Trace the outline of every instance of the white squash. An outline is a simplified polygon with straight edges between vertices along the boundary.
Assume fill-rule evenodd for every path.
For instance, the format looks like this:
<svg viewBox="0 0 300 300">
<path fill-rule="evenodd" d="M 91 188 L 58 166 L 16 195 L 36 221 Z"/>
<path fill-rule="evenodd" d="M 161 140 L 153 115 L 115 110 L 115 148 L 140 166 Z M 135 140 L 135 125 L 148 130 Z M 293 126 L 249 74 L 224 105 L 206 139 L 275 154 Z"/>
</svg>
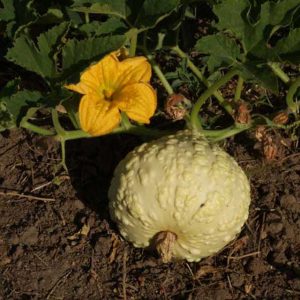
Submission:
<svg viewBox="0 0 300 300">
<path fill-rule="evenodd" d="M 250 200 L 250 187 L 249 182 L 242 169 L 238 166 L 237 162 L 216 144 L 210 144 L 202 135 L 186 130 L 142 145 L 133 150 L 117 166 L 109 191 L 109 206 L 112 219 L 116 222 L 123 237 L 137 247 L 147 247 L 154 244 L 165 262 L 173 259 L 185 259 L 189 261 L 198 261 L 202 258 L 213 254 L 219 251 L 239 233 L 248 216 Z"/>
</svg>

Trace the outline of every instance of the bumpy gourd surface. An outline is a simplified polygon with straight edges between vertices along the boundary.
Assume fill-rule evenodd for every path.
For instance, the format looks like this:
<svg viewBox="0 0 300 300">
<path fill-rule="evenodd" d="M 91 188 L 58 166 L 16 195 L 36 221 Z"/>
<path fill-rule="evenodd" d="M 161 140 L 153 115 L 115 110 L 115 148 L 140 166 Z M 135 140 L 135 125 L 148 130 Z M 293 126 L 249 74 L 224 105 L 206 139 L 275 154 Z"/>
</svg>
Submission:
<svg viewBox="0 0 300 300">
<path fill-rule="evenodd" d="M 174 232 L 178 236 L 173 249 L 173 257 L 185 259 L 189 261 L 198 261 L 202 258 L 214 254 L 220 250 L 239 233 L 248 216 L 248 212 L 250 200 L 250 189 L 248 180 L 243 172 L 234 159 L 216 145 L 211 145 L 203 138 L 188 131 L 181 131 L 175 135 L 171 135 L 149 143 L 144 144 L 129 153 L 116 169 L 109 192 L 111 216 L 118 226 L 123 237 L 131 242 L 137 247 L 147 247 L 157 232 L 166 231 Z"/>
</svg>

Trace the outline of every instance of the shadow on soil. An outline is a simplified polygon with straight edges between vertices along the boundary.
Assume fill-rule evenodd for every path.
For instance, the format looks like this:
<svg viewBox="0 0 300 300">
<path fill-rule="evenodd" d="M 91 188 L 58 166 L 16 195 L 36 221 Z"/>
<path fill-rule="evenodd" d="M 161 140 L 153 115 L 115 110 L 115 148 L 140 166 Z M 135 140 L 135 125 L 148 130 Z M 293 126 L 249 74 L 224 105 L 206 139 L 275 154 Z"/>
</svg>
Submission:
<svg viewBox="0 0 300 300">
<path fill-rule="evenodd" d="M 71 182 L 77 193 L 78 198 L 86 205 L 96 212 L 101 219 L 109 219 L 108 204 L 107 194 L 114 170 L 117 165 L 126 155 L 129 152 L 138 145 L 142 143 L 142 140 L 134 136 L 126 135 L 118 135 L 114 136 L 108 136 L 92 139 L 85 139 L 77 141 L 72 141 L 67 144 L 67 165 Z"/>
</svg>

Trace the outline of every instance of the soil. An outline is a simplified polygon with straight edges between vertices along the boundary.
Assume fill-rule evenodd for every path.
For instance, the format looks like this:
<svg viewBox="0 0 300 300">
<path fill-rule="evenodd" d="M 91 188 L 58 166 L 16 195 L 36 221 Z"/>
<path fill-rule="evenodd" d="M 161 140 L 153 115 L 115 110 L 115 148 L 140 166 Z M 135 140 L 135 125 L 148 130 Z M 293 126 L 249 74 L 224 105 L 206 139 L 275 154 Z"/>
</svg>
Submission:
<svg viewBox="0 0 300 300">
<path fill-rule="evenodd" d="M 285 150 L 278 159 L 266 162 L 259 151 L 250 143 L 251 139 L 244 134 L 229 140 L 224 146 L 236 159 L 250 178 L 252 189 L 252 201 L 249 219 L 238 237 L 219 253 L 198 263 L 176 262 L 165 264 L 154 253 L 135 248 L 120 237 L 116 227 L 110 219 L 107 207 L 107 191 L 114 167 L 133 147 L 141 143 L 138 138 L 130 136 L 113 136 L 72 142 L 67 145 L 69 174 L 59 167 L 60 157 L 60 146 L 52 140 L 34 136 L 23 130 L 13 130 L 0 136 L 0 285 L 0 299 L 221 299 L 300 299 L 300 154 L 297 148 Z"/>
</svg>

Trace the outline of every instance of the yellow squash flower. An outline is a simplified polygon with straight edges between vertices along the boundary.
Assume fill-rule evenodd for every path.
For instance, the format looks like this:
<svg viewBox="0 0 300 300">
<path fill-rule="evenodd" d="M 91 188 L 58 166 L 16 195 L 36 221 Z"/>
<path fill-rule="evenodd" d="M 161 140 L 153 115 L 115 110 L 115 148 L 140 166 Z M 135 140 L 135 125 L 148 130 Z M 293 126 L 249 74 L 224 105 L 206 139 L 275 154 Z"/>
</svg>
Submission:
<svg viewBox="0 0 300 300">
<path fill-rule="evenodd" d="M 94 136 L 103 135 L 110 132 L 119 125 L 121 118 L 120 111 L 124 112 L 131 119 L 140 123 L 144 123 L 148 124 L 155 111 L 157 103 L 156 92 L 149 83 L 151 76 L 151 67 L 145 57 L 139 57 L 127 58 L 121 61 L 119 59 L 120 52 L 113 52 L 106 56 L 97 63 L 91 66 L 82 73 L 80 79 L 80 83 L 67 85 L 66 88 L 77 92 L 83 94 L 79 107 L 79 118 L 82 129 Z"/>
</svg>

